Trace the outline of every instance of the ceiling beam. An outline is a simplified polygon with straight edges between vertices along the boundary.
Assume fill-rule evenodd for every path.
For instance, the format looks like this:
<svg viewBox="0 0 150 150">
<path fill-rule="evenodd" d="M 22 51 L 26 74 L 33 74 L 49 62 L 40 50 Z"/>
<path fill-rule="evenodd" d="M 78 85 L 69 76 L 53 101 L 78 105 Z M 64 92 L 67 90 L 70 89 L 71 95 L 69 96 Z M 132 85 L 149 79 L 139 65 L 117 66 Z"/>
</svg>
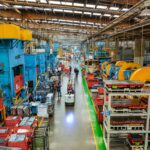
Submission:
<svg viewBox="0 0 150 150">
<path fill-rule="evenodd" d="M 61 5 L 45 4 L 40 3 L 36 3 L 30 2 L 31 3 L 27 2 L 17 1 L 5 0 L 6 3 L 13 6 L 14 5 L 29 6 L 35 7 L 46 8 L 56 9 L 55 8 L 59 9 L 57 8 L 62 9 L 77 11 L 86 11 L 103 13 L 105 12 L 116 15 L 120 15 L 124 13 L 120 11 L 114 11 L 107 9 L 96 9 L 84 7 L 71 6 Z M 0 3 L 3 4 L 3 0 L 0 0 Z"/>
</svg>

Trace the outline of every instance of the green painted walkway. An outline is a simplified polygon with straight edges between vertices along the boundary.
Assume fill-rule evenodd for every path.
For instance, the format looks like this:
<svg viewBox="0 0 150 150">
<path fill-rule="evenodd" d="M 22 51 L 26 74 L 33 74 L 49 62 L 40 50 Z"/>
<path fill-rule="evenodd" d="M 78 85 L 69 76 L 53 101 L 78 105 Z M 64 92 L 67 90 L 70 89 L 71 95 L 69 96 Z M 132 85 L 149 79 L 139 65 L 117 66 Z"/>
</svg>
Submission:
<svg viewBox="0 0 150 150">
<path fill-rule="evenodd" d="M 96 116 L 95 108 L 92 100 L 91 94 L 88 88 L 87 83 L 84 77 L 82 80 L 83 87 L 85 92 L 86 100 L 87 100 L 86 102 L 89 110 L 89 114 L 91 122 L 91 124 L 95 140 L 96 146 L 96 150 L 106 150 L 105 145 L 103 139 L 102 128 L 99 124 L 97 119 Z"/>
</svg>

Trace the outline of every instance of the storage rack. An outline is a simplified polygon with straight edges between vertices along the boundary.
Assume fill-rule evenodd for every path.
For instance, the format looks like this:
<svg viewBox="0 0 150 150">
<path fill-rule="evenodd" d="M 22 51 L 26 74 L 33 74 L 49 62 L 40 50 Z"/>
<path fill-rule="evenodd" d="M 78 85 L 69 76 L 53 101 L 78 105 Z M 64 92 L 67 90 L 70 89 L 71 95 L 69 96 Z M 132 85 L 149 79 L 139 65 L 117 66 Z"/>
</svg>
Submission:
<svg viewBox="0 0 150 150">
<path fill-rule="evenodd" d="M 135 89 L 134 86 L 131 88 L 124 88 L 120 89 L 115 86 L 116 81 L 110 81 L 106 80 L 104 86 L 105 87 L 104 94 L 104 102 L 103 111 L 104 115 L 103 128 L 103 135 L 106 148 L 108 150 L 112 149 L 111 147 L 111 143 L 113 138 L 110 137 L 114 136 L 118 136 L 123 135 L 125 136 L 124 140 L 126 140 L 123 142 L 127 143 L 130 148 L 130 149 L 135 150 L 133 149 L 137 148 L 141 150 L 147 150 L 148 148 L 148 144 L 149 140 L 148 138 L 150 131 L 149 126 L 150 128 L 150 121 L 149 123 L 150 117 L 150 91 L 146 90 L 143 90 L 142 87 L 138 86 L 139 83 L 137 83 L 137 87 L 138 87 L 136 90 L 136 83 L 128 83 L 129 85 L 131 84 L 135 85 Z M 122 96 L 120 97 L 127 96 L 138 96 L 136 97 L 142 96 L 146 96 L 148 97 L 147 102 L 147 106 L 146 110 L 144 107 L 143 109 L 139 108 L 139 112 L 136 108 L 137 112 L 132 112 L 131 109 L 126 109 L 121 111 L 121 108 L 119 112 L 112 108 L 112 104 L 114 97 L 119 97 L 117 96 Z M 120 120 L 126 117 L 130 118 L 131 117 L 137 117 L 140 119 L 141 118 L 145 120 L 145 123 L 143 124 L 127 124 L 125 125 L 121 124 L 114 126 L 112 124 L 112 119 L 116 117 L 120 117 L 121 118 Z M 131 145 L 127 137 L 128 134 L 143 134 L 144 139 L 143 140 L 143 145 Z M 109 88 L 111 87 L 106 85 L 111 85 L 115 87 L 116 88 Z M 108 95 L 108 101 L 106 98 Z M 124 146 L 120 147 L 123 148 L 123 147 Z"/>
</svg>

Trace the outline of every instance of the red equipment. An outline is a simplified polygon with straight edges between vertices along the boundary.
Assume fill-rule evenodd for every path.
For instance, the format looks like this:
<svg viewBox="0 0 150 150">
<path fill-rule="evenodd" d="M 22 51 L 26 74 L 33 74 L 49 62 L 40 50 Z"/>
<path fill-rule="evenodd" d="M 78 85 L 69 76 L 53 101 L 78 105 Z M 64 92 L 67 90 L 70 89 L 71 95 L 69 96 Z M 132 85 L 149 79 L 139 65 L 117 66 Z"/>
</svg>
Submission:
<svg viewBox="0 0 150 150">
<path fill-rule="evenodd" d="M 24 84 L 23 83 L 23 76 L 21 75 L 17 75 L 16 77 L 15 75 L 14 82 L 15 91 L 17 94 L 20 90 L 21 89 L 22 89 Z"/>
<path fill-rule="evenodd" d="M 88 86 L 90 90 L 94 85 L 95 85 L 99 84 L 99 80 L 97 79 L 93 79 L 91 80 L 87 80 Z"/>
<path fill-rule="evenodd" d="M 7 117 L 5 123 L 6 121 L 6 127 L 12 127 L 12 128 L 16 126 L 16 125 L 20 123 L 22 118 L 19 116 L 9 116 Z"/>
<path fill-rule="evenodd" d="M 9 139 L 8 142 L 8 146 L 11 147 L 15 147 L 22 148 L 22 150 L 28 150 L 29 146 L 28 145 L 28 140 L 25 134 L 12 134 Z"/>
</svg>

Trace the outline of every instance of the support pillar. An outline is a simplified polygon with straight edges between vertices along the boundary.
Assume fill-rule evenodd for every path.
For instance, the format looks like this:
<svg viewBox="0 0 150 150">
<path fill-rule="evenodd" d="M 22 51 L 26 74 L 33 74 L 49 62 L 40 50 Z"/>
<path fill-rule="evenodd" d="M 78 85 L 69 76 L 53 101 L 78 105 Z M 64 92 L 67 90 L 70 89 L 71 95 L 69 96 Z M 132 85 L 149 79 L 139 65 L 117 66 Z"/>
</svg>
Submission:
<svg viewBox="0 0 150 150">
<path fill-rule="evenodd" d="M 140 38 L 136 38 L 135 41 L 134 57 L 134 62 L 142 65 L 143 67 L 144 56 L 144 52 L 145 46 L 143 37 L 142 39 Z"/>
</svg>

